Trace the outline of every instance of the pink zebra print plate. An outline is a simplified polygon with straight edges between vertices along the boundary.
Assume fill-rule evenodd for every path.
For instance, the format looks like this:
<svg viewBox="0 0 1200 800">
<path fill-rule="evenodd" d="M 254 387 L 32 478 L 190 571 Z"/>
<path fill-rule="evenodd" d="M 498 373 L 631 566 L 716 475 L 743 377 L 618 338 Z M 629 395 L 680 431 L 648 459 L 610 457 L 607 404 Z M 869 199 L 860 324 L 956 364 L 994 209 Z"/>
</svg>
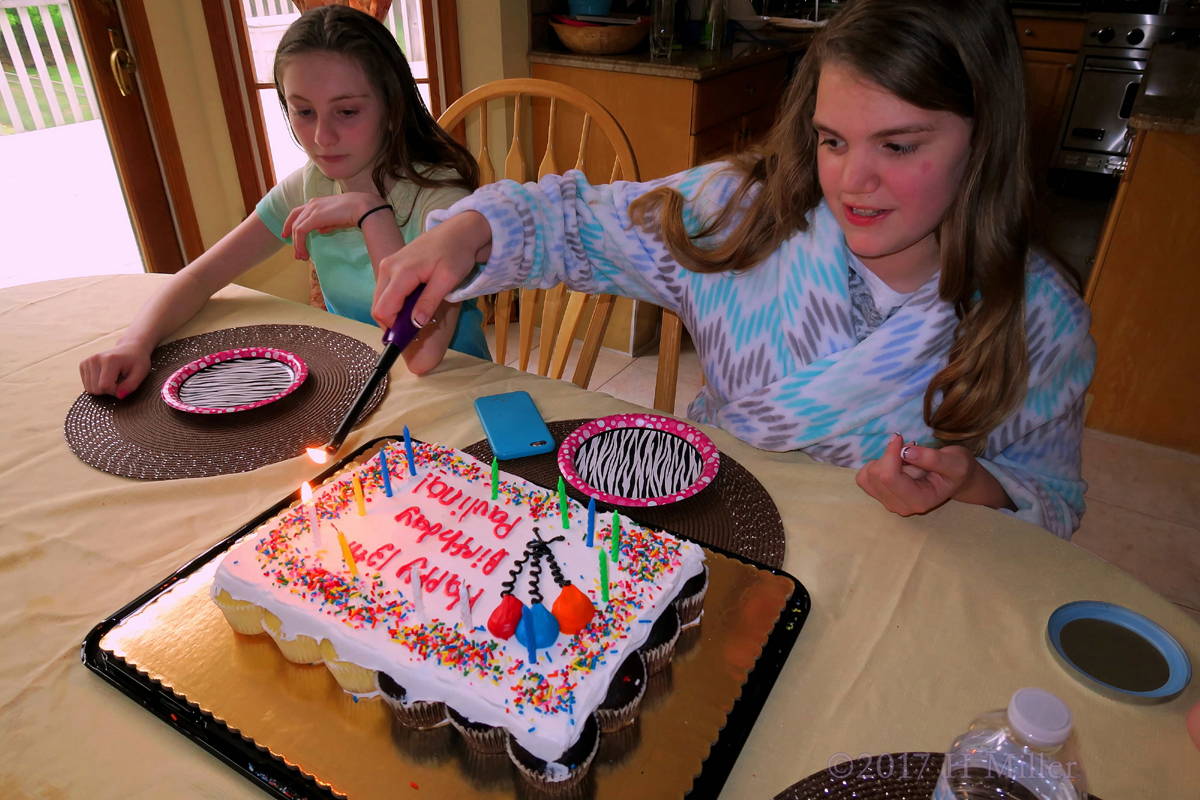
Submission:
<svg viewBox="0 0 1200 800">
<path fill-rule="evenodd" d="M 697 494 L 713 481 L 719 469 L 719 452 L 715 444 L 698 429 L 674 418 L 652 414 L 641 413 L 615 415 L 596 419 L 578 428 L 565 438 L 558 451 L 558 465 L 566 481 L 587 496 L 608 504 L 629 507 L 659 506 L 680 501 Z"/>
<path fill-rule="evenodd" d="M 185 365 L 172 374 L 162 386 L 161 396 L 170 407 L 185 412 L 201 414 L 225 414 L 257 408 L 276 401 L 290 394 L 302 385 L 308 374 L 308 367 L 301 358 L 290 352 L 274 348 L 245 347 L 223 351 L 202 357 Z"/>
</svg>

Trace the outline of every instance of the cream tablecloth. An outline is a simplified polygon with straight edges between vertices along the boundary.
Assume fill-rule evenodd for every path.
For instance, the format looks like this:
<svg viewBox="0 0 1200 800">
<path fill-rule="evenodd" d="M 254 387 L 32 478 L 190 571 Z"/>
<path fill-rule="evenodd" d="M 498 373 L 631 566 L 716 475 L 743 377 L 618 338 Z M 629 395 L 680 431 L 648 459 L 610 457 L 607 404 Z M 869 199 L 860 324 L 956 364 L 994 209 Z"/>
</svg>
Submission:
<svg viewBox="0 0 1200 800">
<path fill-rule="evenodd" d="M 1121 603 L 1161 623 L 1200 664 L 1200 627 L 1164 598 L 1079 548 L 995 511 L 952 503 L 924 517 L 904 519 L 888 513 L 855 486 L 852 471 L 816 464 L 800 453 L 758 452 L 721 431 L 707 430 L 719 446 L 756 474 L 780 507 L 788 536 L 785 568 L 808 586 L 814 609 L 725 789 L 724 798 L 767 798 L 827 764 L 833 755 L 944 750 L 978 711 L 1003 706 L 1014 689 L 1033 684 L 1054 691 L 1072 707 L 1092 789 L 1107 800 L 1200 798 L 1200 756 L 1185 733 L 1184 712 L 1200 698 L 1200 680 L 1173 702 L 1144 708 L 1107 699 L 1081 686 L 1054 662 L 1043 637 L 1047 616 L 1063 602 L 1091 598 Z M 298 458 L 244 474 L 171 482 L 142 482 L 107 475 L 78 461 L 63 441 L 62 420 L 81 389 L 77 371 L 79 359 L 112 345 L 137 309 L 162 282 L 160 276 L 120 276 L 34 284 L 0 292 L 0 798 L 252 798 L 264 796 L 252 785 L 88 671 L 80 662 L 79 644 L 93 625 L 316 473 L 306 459 Z M 347 444 L 399 431 L 402 419 L 421 438 L 461 447 L 483 436 L 471 402 L 483 394 L 528 389 L 548 421 L 629 411 L 633 407 L 605 395 L 454 354 L 435 373 L 417 380 L 397 365 L 385 402 Z M 307 323 L 337 330 L 378 346 L 377 329 L 242 288 L 222 291 L 179 335 L 256 323 Z M 397 780 L 397 796 L 408 796 L 407 780 Z"/>
</svg>

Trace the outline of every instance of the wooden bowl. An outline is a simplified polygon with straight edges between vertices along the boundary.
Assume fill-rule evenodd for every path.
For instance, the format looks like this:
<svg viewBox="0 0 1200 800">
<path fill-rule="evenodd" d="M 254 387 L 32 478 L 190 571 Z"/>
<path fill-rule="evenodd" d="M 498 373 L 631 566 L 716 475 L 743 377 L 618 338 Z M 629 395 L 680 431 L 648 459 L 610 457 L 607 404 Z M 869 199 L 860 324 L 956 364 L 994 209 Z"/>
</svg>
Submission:
<svg viewBox="0 0 1200 800">
<path fill-rule="evenodd" d="M 565 46 L 575 53 L 598 55 L 625 53 L 637 47 L 647 36 L 650 26 L 650 18 L 642 17 L 638 23 L 631 25 L 619 25 L 588 27 L 573 26 L 551 21 L 550 23 Z"/>
</svg>

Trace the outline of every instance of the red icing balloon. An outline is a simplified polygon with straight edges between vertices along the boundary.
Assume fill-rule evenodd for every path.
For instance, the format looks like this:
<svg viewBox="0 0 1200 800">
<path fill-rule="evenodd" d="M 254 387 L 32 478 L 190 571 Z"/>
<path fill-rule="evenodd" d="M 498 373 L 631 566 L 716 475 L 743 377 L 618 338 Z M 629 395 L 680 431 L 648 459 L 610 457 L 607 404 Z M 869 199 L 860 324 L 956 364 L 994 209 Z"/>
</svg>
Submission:
<svg viewBox="0 0 1200 800">
<path fill-rule="evenodd" d="M 516 597 L 510 594 L 502 597 L 501 602 L 492 613 L 488 620 L 487 626 L 490 632 L 499 639 L 506 640 L 513 636 L 522 617 L 523 605 Z"/>
<path fill-rule="evenodd" d="M 552 608 L 552 613 L 559 623 L 560 631 L 569 635 L 573 635 L 584 629 L 591 621 L 595 613 L 594 606 L 587 596 L 571 583 L 564 587 L 555 601 Z"/>
</svg>

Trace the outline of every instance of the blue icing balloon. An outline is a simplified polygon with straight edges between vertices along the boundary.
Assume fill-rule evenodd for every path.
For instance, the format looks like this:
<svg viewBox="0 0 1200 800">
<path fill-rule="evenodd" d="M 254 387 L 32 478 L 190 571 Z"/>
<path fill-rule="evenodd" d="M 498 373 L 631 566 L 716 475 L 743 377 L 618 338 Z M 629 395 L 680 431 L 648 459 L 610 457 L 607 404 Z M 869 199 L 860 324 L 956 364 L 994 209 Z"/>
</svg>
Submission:
<svg viewBox="0 0 1200 800">
<path fill-rule="evenodd" d="M 548 609 L 541 603 L 533 603 L 525 609 L 514 635 L 520 644 L 537 649 L 544 649 L 554 644 L 560 632 L 558 621 Z M 532 643 L 529 638 L 529 630 L 531 626 L 534 634 Z"/>
</svg>

